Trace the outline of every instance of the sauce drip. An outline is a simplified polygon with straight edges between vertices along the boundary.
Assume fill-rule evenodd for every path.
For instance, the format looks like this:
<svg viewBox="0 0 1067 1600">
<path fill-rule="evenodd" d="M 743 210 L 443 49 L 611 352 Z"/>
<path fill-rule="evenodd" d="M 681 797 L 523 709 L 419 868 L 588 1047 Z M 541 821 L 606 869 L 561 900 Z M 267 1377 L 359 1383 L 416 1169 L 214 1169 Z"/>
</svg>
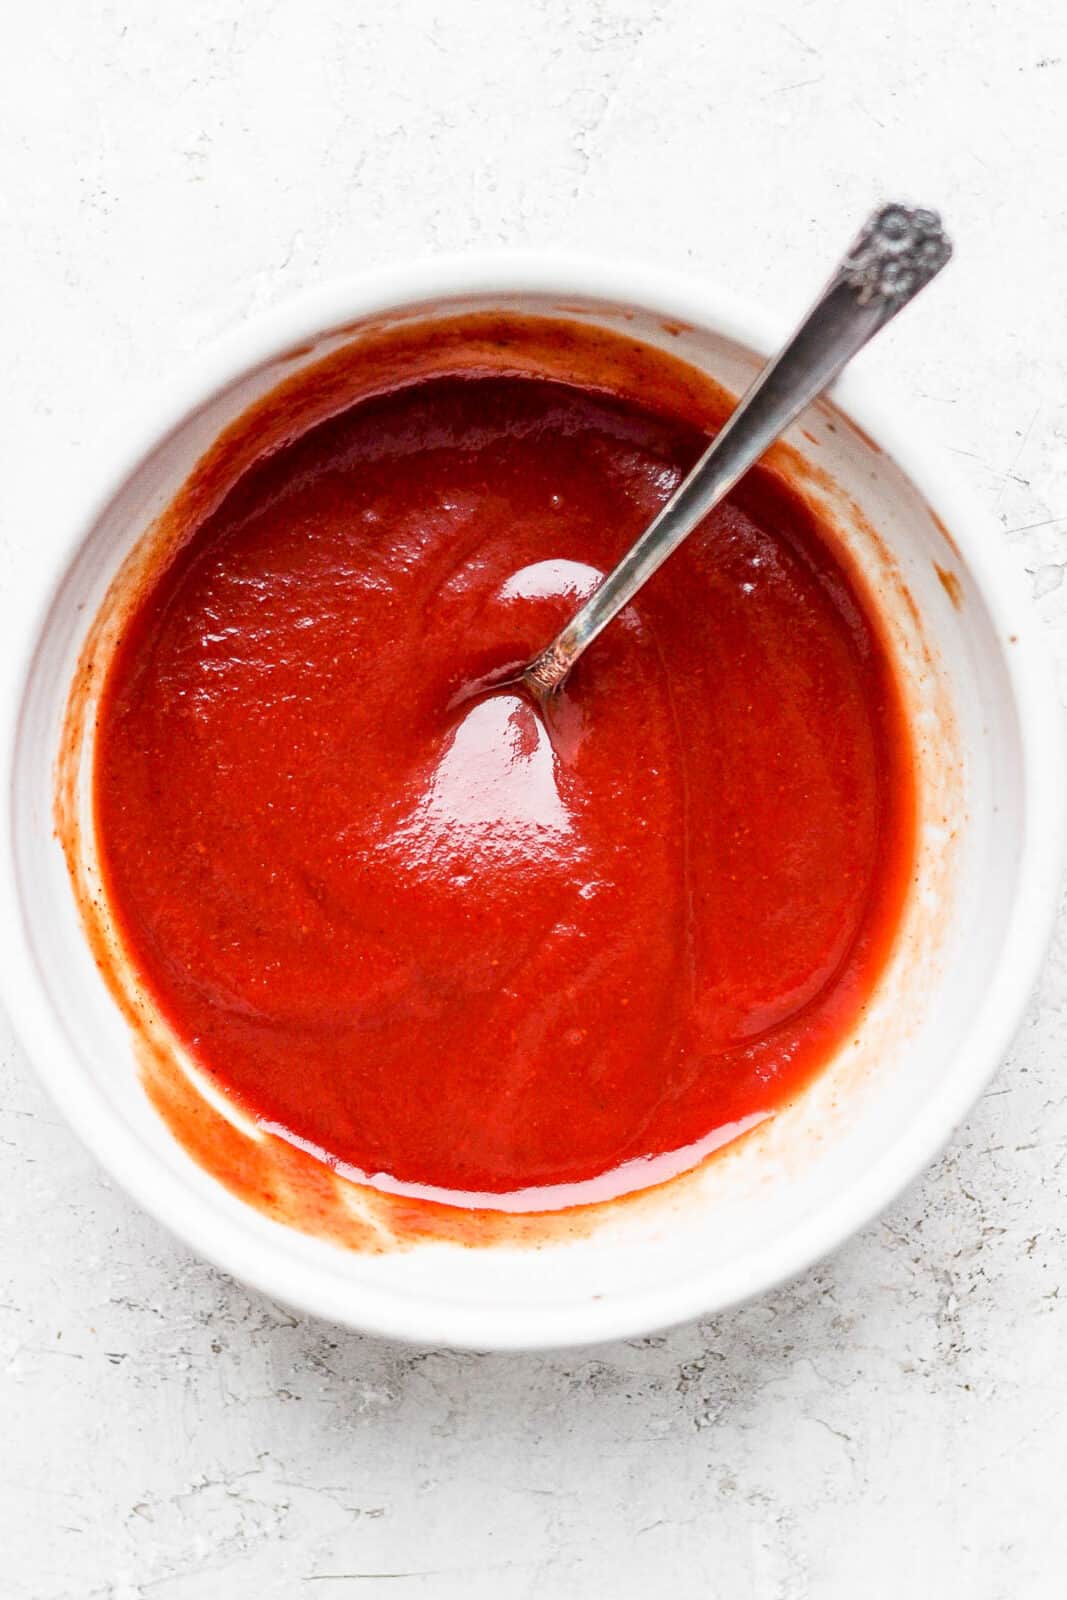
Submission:
<svg viewBox="0 0 1067 1600">
<path fill-rule="evenodd" d="M 217 1086 L 266 1127 L 345 1170 L 440 1191 L 491 1194 L 587 1181 L 631 1161 L 710 1141 L 719 1129 L 771 1113 L 809 1080 L 852 1029 L 888 956 L 912 864 L 913 796 L 910 750 L 895 680 L 871 610 L 805 503 L 769 471 L 756 468 L 586 654 L 547 720 L 514 689 L 473 690 L 532 658 L 653 516 L 707 443 L 702 428 L 609 393 L 535 376 L 435 375 L 354 405 L 253 465 L 137 600 L 111 665 L 96 726 L 95 821 L 104 886 L 126 951 L 166 1021 Z"/>
</svg>

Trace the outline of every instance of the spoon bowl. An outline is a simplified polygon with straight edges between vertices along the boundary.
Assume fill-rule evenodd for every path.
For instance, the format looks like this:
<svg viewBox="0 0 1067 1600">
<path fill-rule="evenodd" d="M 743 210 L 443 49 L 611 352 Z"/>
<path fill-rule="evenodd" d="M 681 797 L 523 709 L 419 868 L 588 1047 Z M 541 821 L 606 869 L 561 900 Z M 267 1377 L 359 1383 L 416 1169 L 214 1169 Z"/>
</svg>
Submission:
<svg viewBox="0 0 1067 1600">
<path fill-rule="evenodd" d="M 4 679 L 1 889 L 8 912 L 0 927 L 4 996 L 21 1038 L 57 1103 L 117 1182 L 196 1251 L 284 1303 L 379 1335 L 483 1349 L 563 1346 L 638 1335 L 758 1293 L 828 1252 L 890 1202 L 936 1153 L 986 1083 L 1011 1039 L 1039 968 L 1058 896 L 1063 830 L 1059 713 L 1039 631 L 995 524 L 888 401 L 848 373 L 832 397 L 807 408 L 768 461 L 832 520 L 844 554 L 866 574 L 893 648 L 918 745 L 921 841 L 912 911 L 891 970 L 857 1037 L 787 1113 L 681 1182 L 537 1249 L 424 1245 L 401 1253 L 358 1254 L 271 1222 L 212 1179 L 176 1142 L 146 1096 L 129 1037 L 82 932 L 52 817 L 56 763 L 68 694 L 91 620 L 138 542 L 220 432 L 294 370 L 382 326 L 487 309 L 583 320 L 664 348 L 740 395 L 781 342 L 782 326 L 711 285 L 651 269 L 546 257 L 441 261 L 375 272 L 280 307 L 206 354 L 126 423 L 95 484 L 73 483 L 66 525 L 52 532 L 35 593 L 27 596 Z M 91 847 L 90 744 L 69 765 L 72 805 Z"/>
</svg>

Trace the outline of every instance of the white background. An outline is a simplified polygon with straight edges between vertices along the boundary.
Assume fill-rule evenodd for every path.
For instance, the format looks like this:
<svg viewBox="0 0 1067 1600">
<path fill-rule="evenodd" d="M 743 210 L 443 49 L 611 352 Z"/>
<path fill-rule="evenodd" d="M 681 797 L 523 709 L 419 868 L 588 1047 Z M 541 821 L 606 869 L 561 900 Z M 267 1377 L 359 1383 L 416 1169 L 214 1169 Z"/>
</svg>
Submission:
<svg viewBox="0 0 1067 1600">
<path fill-rule="evenodd" d="M 191 1258 L 103 1177 L 51 1108 L 5 1027 L 0 1042 L 0 1598 L 19 1600 L 339 1600 L 749 1597 L 757 1600 L 1060 1597 L 1067 1579 L 1067 1291 L 1067 929 L 1063 929 L 1015 1050 L 946 1155 L 884 1220 L 796 1283 L 742 1310 L 651 1339 L 552 1357 L 484 1357 L 391 1347 L 292 1317 Z M 183 4 L 40 0 L 6 7 L 0 56 L 0 269 L 4 291 L 0 439 L 0 632 L 59 530 L 53 512 L 121 415 L 212 337 L 303 286 L 367 265 L 448 249 L 556 245 L 689 268 L 795 315 L 871 202 L 887 194 L 942 206 L 959 246 L 952 272 L 862 360 L 979 490 L 1029 579 L 1067 685 L 1067 33 L 1059 0 L 767 0 L 504 0 L 433 5 L 411 0 L 183 0 Z"/>
</svg>

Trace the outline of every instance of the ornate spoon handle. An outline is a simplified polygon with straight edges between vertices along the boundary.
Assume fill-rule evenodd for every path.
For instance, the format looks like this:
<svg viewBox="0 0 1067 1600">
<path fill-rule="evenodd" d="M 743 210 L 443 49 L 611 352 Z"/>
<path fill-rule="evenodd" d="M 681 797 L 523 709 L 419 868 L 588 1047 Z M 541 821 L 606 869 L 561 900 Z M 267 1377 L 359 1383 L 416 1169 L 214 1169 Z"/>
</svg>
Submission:
<svg viewBox="0 0 1067 1600">
<path fill-rule="evenodd" d="M 835 380 L 849 360 L 940 271 L 953 250 L 936 212 L 888 203 L 870 217 L 812 309 L 777 356 L 757 376 L 716 438 L 651 524 L 556 638 L 527 668 L 523 679 L 536 695 L 557 691 L 580 655 L 687 536 L 809 404 Z"/>
</svg>

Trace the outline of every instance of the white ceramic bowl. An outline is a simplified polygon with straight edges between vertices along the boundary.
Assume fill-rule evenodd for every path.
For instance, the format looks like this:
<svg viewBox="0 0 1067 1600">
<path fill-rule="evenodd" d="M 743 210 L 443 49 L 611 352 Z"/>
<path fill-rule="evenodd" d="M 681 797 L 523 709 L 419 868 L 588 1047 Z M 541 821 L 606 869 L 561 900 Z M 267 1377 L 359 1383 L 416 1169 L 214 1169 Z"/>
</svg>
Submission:
<svg viewBox="0 0 1067 1600">
<path fill-rule="evenodd" d="M 344 326 L 403 310 L 434 314 L 502 307 L 583 317 L 617 327 L 699 364 L 736 393 L 785 332 L 711 286 L 658 271 L 552 257 L 432 261 L 327 287 L 242 328 L 164 391 L 54 546 L 58 557 L 27 614 L 16 676 L 4 689 L 5 748 L 2 960 L 6 1002 L 28 1051 L 60 1107 L 115 1179 L 195 1250 L 251 1284 L 296 1307 L 385 1336 L 482 1348 L 563 1346 L 635 1334 L 729 1305 L 799 1271 L 871 1219 L 929 1162 L 981 1090 L 1009 1044 L 1038 971 L 1054 915 L 1063 833 L 1058 712 L 1036 623 L 987 516 L 897 420 L 850 376 L 789 435 L 812 469 L 800 468 L 801 486 L 830 511 L 879 599 L 910 704 L 919 753 L 921 826 L 917 881 L 896 955 L 857 1037 L 795 1105 L 693 1175 L 578 1237 L 533 1249 L 428 1244 L 373 1256 L 343 1250 L 274 1222 L 242 1203 L 190 1159 L 152 1109 L 140 1085 L 128 1034 L 87 950 L 52 820 L 54 768 L 66 694 L 85 631 L 120 561 L 223 426 L 296 365 L 336 343 Z"/>
</svg>

